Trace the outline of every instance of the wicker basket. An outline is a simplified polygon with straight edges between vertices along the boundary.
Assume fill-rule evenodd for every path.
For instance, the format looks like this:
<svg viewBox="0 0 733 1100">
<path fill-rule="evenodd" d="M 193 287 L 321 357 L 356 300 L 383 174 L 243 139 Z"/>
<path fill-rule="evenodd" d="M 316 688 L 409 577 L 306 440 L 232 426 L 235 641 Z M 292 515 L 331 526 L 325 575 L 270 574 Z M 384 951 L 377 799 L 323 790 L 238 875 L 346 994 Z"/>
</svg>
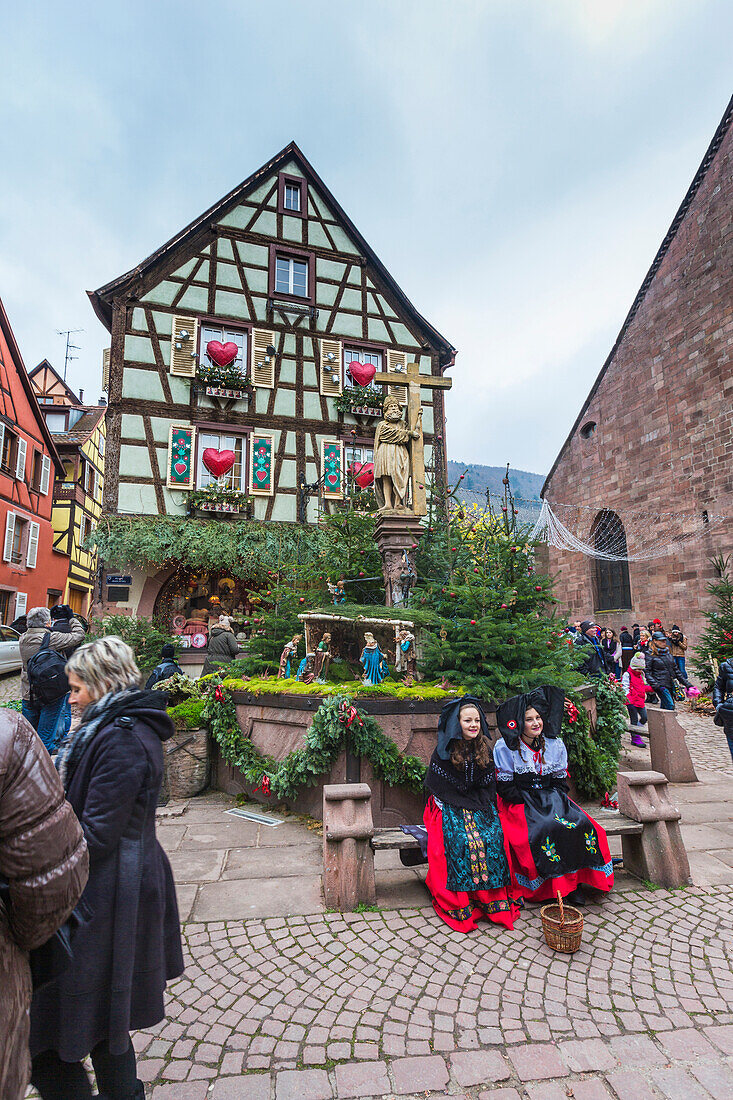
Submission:
<svg viewBox="0 0 733 1100">
<path fill-rule="evenodd" d="M 561 894 L 557 891 L 558 904 L 552 904 L 542 907 L 541 912 L 542 925 L 546 941 L 549 947 L 554 950 L 567 953 L 572 953 L 578 950 L 581 945 L 583 926 L 583 916 L 579 910 L 571 906 L 565 906 Z"/>
</svg>

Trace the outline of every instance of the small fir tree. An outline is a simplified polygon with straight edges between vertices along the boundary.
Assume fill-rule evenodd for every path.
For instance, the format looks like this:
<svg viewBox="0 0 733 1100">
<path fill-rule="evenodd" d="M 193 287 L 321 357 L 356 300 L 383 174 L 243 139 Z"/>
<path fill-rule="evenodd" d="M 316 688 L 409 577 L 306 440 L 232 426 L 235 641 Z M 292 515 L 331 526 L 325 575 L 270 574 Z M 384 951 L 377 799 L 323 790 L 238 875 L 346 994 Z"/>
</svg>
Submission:
<svg viewBox="0 0 733 1100">
<path fill-rule="evenodd" d="M 733 656 L 733 580 L 730 573 L 730 557 L 718 555 L 710 560 L 716 575 L 714 580 L 707 584 L 706 589 L 713 601 L 712 609 L 703 613 L 706 620 L 706 626 L 694 651 L 692 666 L 708 688 L 712 688 L 716 674 L 713 662 L 719 663 Z"/>
</svg>

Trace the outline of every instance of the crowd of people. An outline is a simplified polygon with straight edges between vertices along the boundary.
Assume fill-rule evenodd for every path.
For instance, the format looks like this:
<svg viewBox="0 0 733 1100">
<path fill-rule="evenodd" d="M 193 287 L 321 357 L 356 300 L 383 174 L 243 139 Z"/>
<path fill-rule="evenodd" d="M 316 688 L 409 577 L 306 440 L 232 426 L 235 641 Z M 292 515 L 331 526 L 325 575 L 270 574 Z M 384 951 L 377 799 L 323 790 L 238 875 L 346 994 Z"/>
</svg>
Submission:
<svg viewBox="0 0 733 1100">
<path fill-rule="evenodd" d="M 685 689 L 694 690 L 687 676 L 685 660 L 688 643 L 682 629 L 675 623 L 667 633 L 659 619 L 653 619 L 645 628 L 634 622 L 630 632 L 627 626 L 622 626 L 619 637 L 613 629 L 599 626 L 591 620 L 575 621 L 569 624 L 566 632 L 574 645 L 583 651 L 584 659 L 579 669 L 590 678 L 610 674 L 622 683 L 625 694 L 631 729 L 631 742 L 638 747 L 643 747 L 645 743 L 642 738 L 648 731 L 646 702 L 658 702 L 663 710 L 676 710 L 677 683 Z"/>
</svg>

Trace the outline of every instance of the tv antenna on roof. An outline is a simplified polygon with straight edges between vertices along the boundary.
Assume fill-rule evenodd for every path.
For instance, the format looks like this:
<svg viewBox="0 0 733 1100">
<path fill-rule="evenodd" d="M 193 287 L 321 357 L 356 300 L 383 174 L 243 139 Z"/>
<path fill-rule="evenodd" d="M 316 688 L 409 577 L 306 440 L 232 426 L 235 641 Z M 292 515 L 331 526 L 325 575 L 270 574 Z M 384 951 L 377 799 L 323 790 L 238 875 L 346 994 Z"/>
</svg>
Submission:
<svg viewBox="0 0 733 1100">
<path fill-rule="evenodd" d="M 69 353 L 74 350 L 80 350 L 80 346 L 71 344 L 70 339 L 71 335 L 77 333 L 86 331 L 82 328 L 74 330 L 57 330 L 57 335 L 62 335 L 66 337 L 65 359 L 63 379 L 66 383 L 68 362 L 74 360 L 79 358 Z"/>
</svg>

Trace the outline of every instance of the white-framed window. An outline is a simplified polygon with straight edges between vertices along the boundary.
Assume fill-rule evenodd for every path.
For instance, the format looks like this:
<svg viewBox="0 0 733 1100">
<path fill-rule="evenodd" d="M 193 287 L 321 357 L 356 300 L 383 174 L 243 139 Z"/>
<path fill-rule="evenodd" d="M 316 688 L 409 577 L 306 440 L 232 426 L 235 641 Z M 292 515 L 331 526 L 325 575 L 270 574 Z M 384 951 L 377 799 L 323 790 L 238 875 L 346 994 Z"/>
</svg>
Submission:
<svg viewBox="0 0 733 1100">
<path fill-rule="evenodd" d="M 349 372 L 349 367 L 352 362 L 357 362 L 361 364 L 369 364 L 374 366 L 377 372 L 381 372 L 383 368 L 382 363 L 382 353 L 378 351 L 369 351 L 347 346 L 343 352 L 343 378 L 344 388 L 362 389 L 366 395 L 371 390 L 376 390 L 380 388 L 371 382 L 368 386 L 364 387 L 354 382 Z"/>
<path fill-rule="evenodd" d="M 303 297 L 307 297 L 309 292 L 308 283 L 308 262 L 291 257 L 277 256 L 275 263 L 275 292 Z"/>
<path fill-rule="evenodd" d="M 95 468 L 88 461 L 84 461 L 84 475 L 83 486 L 86 492 L 94 499 L 96 498 L 99 481 L 99 475 Z"/>
<path fill-rule="evenodd" d="M 238 369 L 244 374 L 246 370 L 247 356 L 247 335 L 245 331 L 202 323 L 200 327 L 200 348 L 199 363 L 206 366 L 214 366 L 218 365 L 210 357 L 207 352 L 207 346 L 210 341 L 217 341 L 222 344 L 235 343 L 238 349 L 237 355 L 230 366 Z"/>
<path fill-rule="evenodd" d="M 92 518 L 86 515 L 82 515 L 80 525 L 80 544 L 82 548 L 86 540 L 91 534 L 93 530 L 93 523 Z"/>
<path fill-rule="evenodd" d="M 46 412 L 45 417 L 47 426 L 50 432 L 55 433 L 65 432 L 67 428 L 67 412 Z"/>
<path fill-rule="evenodd" d="M 200 429 L 198 433 L 198 453 L 196 487 L 205 488 L 213 484 L 218 484 L 230 489 L 246 492 L 246 479 L 245 474 L 246 436 L 240 435 L 210 432 Z M 212 449 L 218 451 L 233 451 L 236 457 L 233 467 L 219 479 L 204 465 L 203 456 L 206 449 Z"/>
<path fill-rule="evenodd" d="M 301 211 L 301 187 L 296 184 L 285 183 L 284 190 L 284 208 L 288 210 L 299 212 Z"/>
</svg>

